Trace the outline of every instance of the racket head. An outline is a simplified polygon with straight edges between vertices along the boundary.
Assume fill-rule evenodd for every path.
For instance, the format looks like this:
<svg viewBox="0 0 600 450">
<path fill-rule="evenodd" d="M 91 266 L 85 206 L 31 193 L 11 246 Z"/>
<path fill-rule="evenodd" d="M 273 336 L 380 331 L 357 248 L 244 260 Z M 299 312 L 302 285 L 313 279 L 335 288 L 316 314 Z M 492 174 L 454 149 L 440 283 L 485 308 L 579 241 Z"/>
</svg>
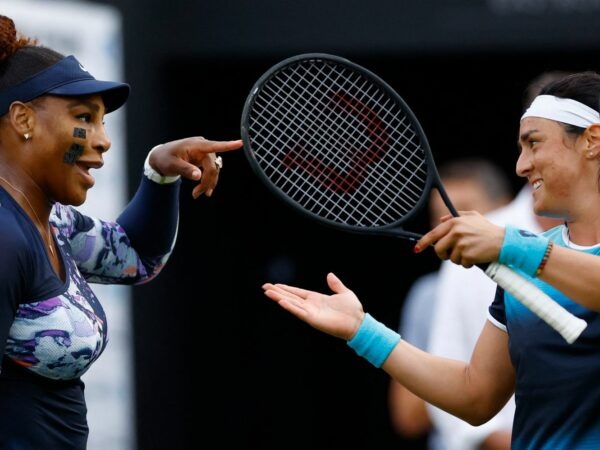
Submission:
<svg viewBox="0 0 600 450">
<path fill-rule="evenodd" d="M 266 71 L 256 82 L 247 98 L 242 112 L 241 131 L 245 154 L 253 170 L 269 189 L 286 203 L 303 214 L 328 225 L 353 232 L 394 235 L 417 240 L 421 235 L 403 229 L 403 225 L 423 208 L 433 187 L 437 188 L 445 202 L 450 203 L 440 181 L 425 133 L 413 112 L 402 98 L 382 79 L 363 67 L 339 56 L 322 53 L 306 53 L 283 60 Z"/>
</svg>

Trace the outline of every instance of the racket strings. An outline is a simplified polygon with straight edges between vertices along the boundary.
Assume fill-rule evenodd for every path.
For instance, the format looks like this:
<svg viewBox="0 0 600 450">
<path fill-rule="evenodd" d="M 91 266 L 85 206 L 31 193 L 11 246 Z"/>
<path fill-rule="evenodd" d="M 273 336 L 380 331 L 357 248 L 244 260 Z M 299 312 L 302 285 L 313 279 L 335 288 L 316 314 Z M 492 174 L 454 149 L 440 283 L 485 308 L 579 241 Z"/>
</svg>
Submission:
<svg viewBox="0 0 600 450">
<path fill-rule="evenodd" d="M 278 72 L 265 83 L 255 97 L 248 131 L 257 162 L 268 178 L 290 198 L 306 209 L 324 218 L 340 223 L 362 227 L 384 226 L 396 222 L 413 211 L 423 195 L 427 178 L 427 166 L 425 154 L 421 147 L 419 137 L 410 119 L 395 99 L 369 79 L 347 68 L 331 64 L 305 63 L 287 67 Z"/>
<path fill-rule="evenodd" d="M 307 90 L 312 86 L 303 87 L 306 77 L 293 77 L 294 73 L 285 73 L 282 82 L 277 85 L 284 88 L 281 92 L 270 89 L 272 97 L 268 104 L 274 106 L 273 110 L 279 107 L 278 101 L 293 114 L 289 115 L 288 120 L 303 129 L 310 130 L 311 134 L 305 133 L 301 136 L 305 142 L 297 142 L 293 146 L 286 142 L 278 142 L 288 147 L 315 147 L 319 148 L 336 146 L 341 149 L 353 145 L 349 140 L 350 134 L 340 134 L 333 129 L 336 123 L 342 121 L 343 117 L 338 114 L 332 117 L 335 112 L 331 107 L 330 100 L 324 99 L 319 89 L 325 89 L 321 86 L 317 86 L 317 96 Z M 286 88 L 293 85 L 298 95 L 295 102 L 291 103 L 286 97 L 288 93 Z M 288 135 L 288 141 L 294 138 L 298 133 Z M 328 117 L 327 110 L 332 113 Z M 345 161 L 339 160 L 340 165 Z M 330 80 L 332 84 L 337 80 Z M 302 101 L 297 101 L 299 97 Z M 317 153 L 322 155 L 322 151 Z M 328 179 L 327 175 L 323 178 Z"/>
</svg>

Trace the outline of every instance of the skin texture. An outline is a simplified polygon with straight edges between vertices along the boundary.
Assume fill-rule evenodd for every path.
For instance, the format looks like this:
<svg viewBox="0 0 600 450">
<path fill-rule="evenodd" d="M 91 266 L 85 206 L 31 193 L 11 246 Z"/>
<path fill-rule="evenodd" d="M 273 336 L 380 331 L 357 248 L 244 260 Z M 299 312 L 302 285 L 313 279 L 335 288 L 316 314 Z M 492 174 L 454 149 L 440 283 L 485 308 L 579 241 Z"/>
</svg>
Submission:
<svg viewBox="0 0 600 450">
<path fill-rule="evenodd" d="M 517 174 L 527 179 L 534 189 L 535 213 L 543 215 L 561 216 L 567 221 L 571 241 L 580 245 L 590 245 L 600 241 L 600 196 L 598 185 L 600 142 L 600 124 L 590 125 L 582 135 L 575 137 L 567 134 L 563 125 L 550 120 L 530 117 L 521 122 L 519 136 L 520 154 L 516 165 Z M 402 340 L 398 343 L 382 366 L 388 374 L 424 400 L 474 425 L 482 424 L 495 415 L 514 392 L 515 372 L 509 357 L 507 333 L 486 322 L 469 362 L 461 362 L 430 355 Z M 265 283 L 263 289 L 266 296 L 297 317 L 317 329 L 347 341 L 355 335 L 365 315 L 358 297 L 337 277 L 330 273 L 326 276 L 331 295 L 286 285 Z M 439 224 L 417 242 L 415 251 L 419 253 L 431 247 L 439 257 L 467 267 L 497 260 L 504 239 L 504 228 L 491 223 L 480 214 L 472 211 L 461 211 L 461 217 L 445 216 Z M 555 246 L 540 277 L 583 306 L 600 312 L 600 258 L 570 249 Z"/>
</svg>

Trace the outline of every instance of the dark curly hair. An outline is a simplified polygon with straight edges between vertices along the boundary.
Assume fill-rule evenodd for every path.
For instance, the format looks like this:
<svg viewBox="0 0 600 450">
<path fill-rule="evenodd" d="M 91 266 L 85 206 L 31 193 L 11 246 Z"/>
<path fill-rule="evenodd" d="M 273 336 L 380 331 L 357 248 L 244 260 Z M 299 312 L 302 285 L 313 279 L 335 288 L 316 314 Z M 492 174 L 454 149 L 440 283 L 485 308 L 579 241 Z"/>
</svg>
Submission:
<svg viewBox="0 0 600 450">
<path fill-rule="evenodd" d="M 0 90 L 16 85 L 37 73 L 63 59 L 65 56 L 49 48 L 38 45 L 38 40 L 24 36 L 17 32 L 14 21 L 8 17 L 0 15 Z"/>
</svg>

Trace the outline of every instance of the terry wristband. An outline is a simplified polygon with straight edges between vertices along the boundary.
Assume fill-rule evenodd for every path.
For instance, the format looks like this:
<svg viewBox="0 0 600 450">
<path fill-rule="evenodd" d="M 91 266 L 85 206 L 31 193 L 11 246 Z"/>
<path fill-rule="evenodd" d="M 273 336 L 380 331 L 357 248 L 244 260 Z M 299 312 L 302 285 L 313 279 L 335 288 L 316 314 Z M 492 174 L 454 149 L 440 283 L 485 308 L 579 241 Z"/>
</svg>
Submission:
<svg viewBox="0 0 600 450">
<path fill-rule="evenodd" d="M 548 258 L 547 254 L 551 241 L 547 238 L 528 231 L 519 229 L 513 226 L 507 225 L 506 229 L 503 244 L 499 255 L 498 262 L 520 270 L 526 274 L 532 276 L 536 275 L 541 264 Z"/>
<path fill-rule="evenodd" d="M 376 367 L 379 368 L 385 361 L 393 349 L 401 339 L 400 335 L 383 324 L 374 319 L 368 312 L 364 317 L 363 321 L 353 338 L 347 341 L 348 346 L 355 350 L 357 354 L 363 357 Z"/>
<path fill-rule="evenodd" d="M 156 183 L 161 184 L 168 184 L 173 183 L 179 179 L 181 175 L 171 176 L 165 176 L 160 174 L 155 170 L 151 166 L 149 162 L 149 157 L 152 151 L 163 144 L 159 144 L 151 149 L 146 158 L 144 164 L 144 175 L 149 179 Z"/>
</svg>

